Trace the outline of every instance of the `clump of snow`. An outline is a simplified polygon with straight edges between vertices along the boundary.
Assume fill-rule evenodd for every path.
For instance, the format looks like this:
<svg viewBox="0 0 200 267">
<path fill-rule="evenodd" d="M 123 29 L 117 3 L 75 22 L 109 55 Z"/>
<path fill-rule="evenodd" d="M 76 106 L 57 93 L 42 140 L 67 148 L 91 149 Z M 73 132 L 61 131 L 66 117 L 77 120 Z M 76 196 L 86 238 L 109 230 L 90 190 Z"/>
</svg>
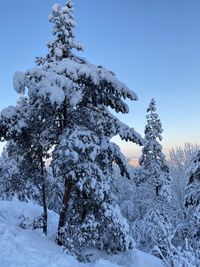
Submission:
<svg viewBox="0 0 200 267">
<path fill-rule="evenodd" d="M 63 55 L 63 54 L 62 50 L 57 47 L 57 48 L 54 49 L 56 57 L 57 56 L 62 57 Z"/>
<path fill-rule="evenodd" d="M 16 108 L 13 106 L 8 106 L 8 107 L 3 109 L 1 112 L 1 117 L 5 118 L 6 119 L 12 119 L 15 115 L 16 117 Z"/>
<path fill-rule="evenodd" d="M 79 262 L 71 256 L 62 251 L 61 247 L 57 246 L 50 238 L 53 233 L 55 233 L 58 219 L 58 215 L 52 211 L 48 211 L 49 221 L 48 227 L 49 231 L 49 237 L 44 236 L 40 231 L 24 230 L 18 227 L 19 218 L 22 214 L 30 218 L 34 218 L 41 215 L 42 211 L 41 207 L 31 202 L 26 203 L 24 202 L 20 202 L 16 199 L 9 201 L 0 201 L 0 267 L 42 267 L 46 266 L 51 267 L 126 267 L 163 267 L 161 261 L 155 257 L 139 251 L 135 249 L 125 253 L 119 253 L 121 254 L 111 256 L 96 250 L 90 251 L 93 254 L 92 263 L 81 263 Z"/>
<path fill-rule="evenodd" d="M 26 85 L 26 77 L 24 73 L 19 71 L 15 73 L 13 79 L 13 86 L 16 92 L 19 93 L 24 93 Z"/>
<path fill-rule="evenodd" d="M 5 127 L 6 131 L 7 131 L 6 135 L 8 136 L 14 134 L 12 133 L 18 134 L 22 132 L 22 129 L 26 127 L 25 117 L 21 117 L 21 114 L 25 115 L 23 114 L 24 110 L 21 109 L 19 104 L 19 106 L 13 107 L 14 106 L 10 106 L 2 110 L 0 114 L 0 121 L 2 126 Z"/>
</svg>

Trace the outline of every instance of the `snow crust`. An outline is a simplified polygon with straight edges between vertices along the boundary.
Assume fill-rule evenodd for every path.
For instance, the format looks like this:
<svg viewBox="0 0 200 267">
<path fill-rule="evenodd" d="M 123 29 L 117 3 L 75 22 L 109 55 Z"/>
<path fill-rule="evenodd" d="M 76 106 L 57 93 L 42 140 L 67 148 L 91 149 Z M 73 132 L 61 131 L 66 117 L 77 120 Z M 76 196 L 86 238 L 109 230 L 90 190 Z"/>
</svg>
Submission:
<svg viewBox="0 0 200 267">
<path fill-rule="evenodd" d="M 63 252 L 62 249 L 53 242 L 51 236 L 55 232 L 58 219 L 58 215 L 51 211 L 48 212 L 49 220 L 49 236 L 47 237 L 38 231 L 26 230 L 21 229 L 18 225 L 20 216 L 23 215 L 33 219 L 35 217 L 41 215 L 42 211 L 41 207 L 31 202 L 26 203 L 24 202 L 19 202 L 16 198 L 12 201 L 0 201 L 0 267 L 42 267 L 46 266 L 51 267 L 126 267 L 164 267 L 159 259 L 151 255 L 142 252 L 135 249 L 131 251 L 117 255 L 111 256 L 101 252 L 94 251 L 93 261 L 90 263 L 81 263 L 79 262 L 71 256 Z"/>
</svg>

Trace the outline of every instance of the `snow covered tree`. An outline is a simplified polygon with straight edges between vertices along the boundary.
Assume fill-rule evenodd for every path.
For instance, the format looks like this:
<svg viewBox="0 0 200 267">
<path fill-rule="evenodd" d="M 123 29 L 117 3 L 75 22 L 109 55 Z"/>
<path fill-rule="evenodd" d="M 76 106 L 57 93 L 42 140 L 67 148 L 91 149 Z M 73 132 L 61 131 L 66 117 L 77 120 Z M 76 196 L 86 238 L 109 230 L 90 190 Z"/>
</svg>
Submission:
<svg viewBox="0 0 200 267">
<path fill-rule="evenodd" d="M 186 188 L 189 182 L 190 174 L 188 171 L 191 165 L 191 162 L 197 153 L 199 149 L 200 148 L 196 145 L 192 145 L 191 143 L 185 143 L 183 147 L 179 147 L 170 151 L 169 167 L 170 167 L 171 186 L 171 190 L 172 200 L 174 204 L 180 212 L 181 213 L 184 211 L 185 207 Z"/>
<path fill-rule="evenodd" d="M 186 237 L 187 239 L 187 243 L 195 249 L 194 243 L 197 243 L 193 236 L 196 231 L 196 227 L 198 219 L 196 208 L 189 205 L 190 206 L 186 205 L 189 204 L 191 200 L 190 197 L 190 185 L 188 186 L 191 174 L 189 170 L 191 169 L 191 163 L 199 150 L 199 147 L 190 143 L 186 143 L 183 147 L 179 147 L 171 150 L 169 164 L 170 168 L 170 172 L 171 182 L 170 180 L 171 188 L 171 203 L 176 211 L 176 219 L 174 223 L 174 227 L 179 226 L 175 236 L 174 244 L 177 248 L 179 246 L 184 247 Z M 196 190 L 191 190 L 194 192 Z M 194 221 L 194 216 L 196 218 Z"/>
<path fill-rule="evenodd" d="M 5 132 L 2 136 L 5 140 L 13 140 L 16 146 L 15 153 L 21 156 L 21 160 L 18 164 L 18 178 L 24 183 L 23 194 L 25 198 L 28 198 L 36 201 L 42 205 L 44 209 L 43 217 L 44 227 L 43 226 L 44 233 L 47 233 L 47 211 L 45 187 L 45 164 L 44 160 L 48 155 L 50 134 L 48 130 L 48 139 L 44 126 L 46 123 L 45 119 L 48 115 L 47 111 L 44 116 L 41 112 L 38 114 L 39 109 L 36 103 L 30 97 L 28 101 L 25 97 L 20 97 L 16 107 L 8 107 L 1 112 L 1 125 Z M 17 74 L 18 82 L 14 81 L 14 86 L 19 87 L 21 75 Z"/>
<path fill-rule="evenodd" d="M 194 250 L 200 251 L 200 244 L 199 240 L 200 232 L 200 151 L 198 151 L 194 156 L 191 165 L 188 169 L 189 180 L 188 183 L 186 190 L 185 204 L 186 206 L 187 223 L 186 227 L 187 237 Z"/>
<path fill-rule="evenodd" d="M 189 206 L 196 206 L 200 205 L 200 151 L 198 151 L 194 157 L 192 161 L 191 165 L 188 169 L 189 179 L 187 188 L 188 194 L 187 192 L 186 205 Z"/>
<path fill-rule="evenodd" d="M 142 181 L 146 181 L 149 185 L 153 185 L 156 196 L 158 196 L 161 194 L 161 190 L 169 183 L 169 168 L 164 155 L 162 152 L 162 147 L 159 142 L 163 139 L 161 135 L 162 131 L 162 126 L 159 118 L 156 112 L 156 103 L 154 99 L 152 99 L 147 110 L 147 124 L 145 128 L 145 144 L 142 150 L 142 155 L 139 161 L 141 167 L 143 171 L 142 177 Z"/>
<path fill-rule="evenodd" d="M 54 5 L 51 12 L 49 16 L 49 21 L 53 23 L 54 24 L 53 33 L 56 37 L 56 38 L 48 43 L 48 46 L 49 52 L 45 58 L 39 57 L 38 56 L 36 61 L 39 65 L 44 63 L 45 62 L 61 61 L 64 58 L 73 58 L 74 54 L 72 53 L 72 49 L 75 49 L 82 52 L 83 48 L 81 44 L 75 40 L 74 29 L 76 25 L 74 17 L 74 13 L 73 2 L 72 0 L 68 0 L 65 6 L 63 7 L 57 4 Z"/>
<path fill-rule="evenodd" d="M 139 159 L 140 167 L 136 170 L 133 178 L 136 184 L 136 194 L 138 197 L 139 201 L 137 201 L 135 209 L 139 211 L 139 217 L 132 223 L 132 233 L 138 247 L 148 252 L 151 251 L 158 242 L 162 252 L 166 249 L 166 245 L 165 240 L 162 240 L 163 235 L 162 230 L 156 226 L 158 222 L 154 221 L 157 215 L 162 218 L 163 216 L 174 222 L 174 210 L 169 201 L 169 168 L 164 155 L 162 152 L 162 148 L 159 142 L 162 140 L 162 126 L 159 118 L 156 112 L 156 103 L 154 99 L 152 99 L 147 110 L 147 124 L 145 128 L 145 143 L 142 152 L 141 158 Z"/>
<path fill-rule="evenodd" d="M 69 96 L 65 98 L 65 102 L 68 108 L 67 114 L 70 114 L 65 129 L 59 139 L 60 143 L 54 151 L 52 165 L 64 181 L 65 189 L 63 199 L 63 204 L 60 215 L 59 225 L 57 239 L 58 244 L 66 246 L 68 250 L 72 252 L 75 247 L 76 250 L 85 249 L 92 245 L 111 252 L 116 252 L 121 250 L 125 250 L 129 247 L 127 226 L 125 227 L 119 212 L 117 217 L 115 211 L 117 207 L 111 195 L 109 197 L 109 185 L 112 174 L 113 162 L 120 165 L 122 174 L 128 175 L 126 168 L 126 163 L 118 148 L 109 142 L 113 136 L 118 134 L 124 139 L 133 141 L 142 145 L 142 139 L 135 131 L 122 123 L 108 111 L 109 106 L 118 112 L 128 113 L 128 108 L 122 99 L 128 98 L 135 101 L 137 96 L 122 83 L 118 81 L 114 74 L 101 66 L 95 66 L 84 60 L 74 56 L 68 52 L 69 58 L 62 57 L 64 59 L 54 57 L 52 61 L 59 66 L 58 71 L 62 65 L 62 73 L 73 81 L 81 94 L 75 108 L 70 104 L 72 97 L 68 101 Z M 116 241 L 111 243 L 107 238 L 101 239 L 101 233 L 109 229 L 108 225 L 116 230 L 116 236 L 111 238 Z M 92 148 L 98 147 L 98 153 L 91 158 L 88 146 Z M 61 15 L 65 8 L 58 8 Z M 103 211 L 103 206 L 110 212 Z M 80 187 L 80 183 L 84 183 L 85 186 Z M 99 156 L 100 150 L 104 157 Z M 95 181 L 97 188 L 93 188 Z M 70 140 L 63 143 L 62 140 Z M 74 210 L 75 214 L 70 211 Z M 64 155 L 63 159 L 60 155 Z M 66 162 L 64 166 L 62 162 Z"/>
<path fill-rule="evenodd" d="M 80 248 L 87 249 L 90 245 L 113 253 L 126 250 L 131 247 L 131 240 L 126 222 L 123 218 L 113 196 L 110 191 L 110 185 L 113 175 L 113 167 L 115 163 L 120 166 L 121 175 L 129 177 L 126 160 L 116 145 L 110 142 L 111 138 L 118 134 L 122 139 L 142 145 L 143 141 L 140 135 L 117 119 L 109 110 L 110 108 L 117 112 L 128 113 L 129 109 L 124 99 L 137 100 L 136 94 L 116 78 L 115 74 L 101 66 L 96 66 L 74 54 L 74 49 L 81 50 L 81 46 L 75 40 L 73 30 L 75 25 L 72 1 L 67 1 L 66 6 L 54 5 L 49 18 L 54 25 L 53 32 L 55 39 L 48 44 L 49 52 L 44 58 L 37 58 L 38 67 L 31 69 L 24 73 L 18 72 L 14 77 L 14 87 L 17 92 L 28 96 L 28 101 L 23 105 L 11 108 L 10 112 L 5 111 L 0 121 L 0 127 L 5 138 L 9 133 L 9 139 L 21 136 L 28 136 L 28 145 L 31 159 L 37 162 L 42 174 L 44 159 L 52 150 L 52 166 L 57 180 L 64 186 L 62 203 L 56 240 L 59 245 L 63 245 L 72 253 L 80 253 Z M 9 121 L 4 117 L 8 117 Z"/>
<path fill-rule="evenodd" d="M 86 249 L 90 247 L 94 247 L 106 250 L 111 253 L 115 253 L 120 251 L 124 251 L 131 247 L 131 241 L 128 237 L 128 225 L 121 215 L 113 195 L 110 190 L 110 185 L 114 175 L 113 162 L 120 162 L 125 166 L 125 161 L 122 157 L 118 147 L 114 144 L 110 143 L 108 139 L 103 136 L 99 136 L 86 128 L 75 125 L 74 127 L 66 130 L 61 137 L 61 141 L 53 153 L 54 160 L 52 163 L 58 176 L 65 177 L 66 189 L 67 191 L 65 200 L 68 207 L 68 211 L 65 218 L 61 209 L 60 220 L 65 220 L 59 223 L 64 226 L 59 229 L 57 238 L 59 243 L 64 244 L 67 250 L 75 255 L 79 254 Z"/>
<path fill-rule="evenodd" d="M 5 200 L 11 199 L 15 196 L 17 196 L 20 200 L 23 196 L 24 190 L 24 181 L 18 176 L 19 172 L 18 167 L 21 160 L 21 158 L 17 151 L 16 146 L 14 142 L 7 142 L 7 143 L 4 148 L 0 158 L 0 198 L 3 199 L 7 199 Z"/>
<path fill-rule="evenodd" d="M 162 259 L 166 266 L 178 266 L 182 267 L 183 266 L 188 267 L 192 266 L 196 267 L 200 265 L 199 248 L 200 247 L 196 248 L 192 247 L 191 244 L 186 237 L 182 244 L 176 244 L 177 234 L 182 226 L 181 224 L 175 224 L 168 215 L 164 209 L 164 213 L 159 210 L 155 209 L 153 213 L 151 227 L 150 225 L 150 229 L 153 233 L 151 236 L 155 239 L 153 240 L 154 246 L 153 251 L 154 255 L 158 256 Z"/>
</svg>

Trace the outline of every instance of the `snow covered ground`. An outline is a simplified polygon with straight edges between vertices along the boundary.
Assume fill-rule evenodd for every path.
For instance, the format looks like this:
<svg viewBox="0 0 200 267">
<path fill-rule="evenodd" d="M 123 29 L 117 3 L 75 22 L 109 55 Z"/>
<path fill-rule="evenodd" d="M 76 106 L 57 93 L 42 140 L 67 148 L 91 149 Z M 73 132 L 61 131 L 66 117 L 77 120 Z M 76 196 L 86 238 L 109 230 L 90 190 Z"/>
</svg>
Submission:
<svg viewBox="0 0 200 267">
<path fill-rule="evenodd" d="M 126 253 L 122 253 L 118 255 L 110 256 L 97 253 L 95 255 L 93 263 L 80 263 L 72 257 L 63 252 L 61 248 L 56 245 L 50 238 L 53 233 L 55 233 L 58 217 L 54 212 L 49 211 L 49 237 L 45 237 L 40 231 L 24 230 L 18 227 L 19 218 L 22 214 L 31 218 L 38 216 L 42 213 L 42 208 L 30 202 L 29 203 L 19 202 L 17 199 L 12 201 L 0 201 L 0 267 L 76 267 L 163 267 L 163 266 L 160 260 L 148 254 L 142 252 L 135 249 Z"/>
</svg>

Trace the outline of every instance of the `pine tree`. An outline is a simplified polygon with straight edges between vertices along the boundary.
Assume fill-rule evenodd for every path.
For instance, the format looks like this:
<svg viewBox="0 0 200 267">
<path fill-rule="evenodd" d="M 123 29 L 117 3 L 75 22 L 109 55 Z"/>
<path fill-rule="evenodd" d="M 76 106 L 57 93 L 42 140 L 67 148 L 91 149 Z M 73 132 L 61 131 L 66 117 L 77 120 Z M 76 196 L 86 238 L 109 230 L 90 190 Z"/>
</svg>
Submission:
<svg viewBox="0 0 200 267">
<path fill-rule="evenodd" d="M 199 251 L 200 245 L 198 241 L 199 240 L 200 230 L 200 151 L 198 151 L 194 157 L 188 170 L 189 180 L 186 190 L 186 194 L 185 203 L 187 210 L 187 231 L 189 238 L 189 240 L 192 244 L 194 249 Z"/>
<path fill-rule="evenodd" d="M 107 229 L 108 222 L 115 227 L 116 223 L 114 215 L 107 218 L 103 221 L 102 203 L 102 193 L 105 194 L 103 203 L 107 201 L 108 207 L 111 213 L 114 206 L 110 206 L 111 201 L 108 197 L 108 193 L 105 184 L 109 184 L 109 180 L 112 173 L 112 163 L 114 161 L 122 167 L 123 171 L 127 168 L 119 151 L 114 148 L 108 150 L 109 139 L 118 133 L 124 139 L 128 139 L 141 144 L 141 140 L 140 136 L 123 124 L 108 111 L 107 106 L 113 108 L 118 112 L 128 112 L 128 108 L 121 98 L 122 97 L 134 100 L 136 97 L 132 92 L 116 79 L 113 73 L 106 70 L 100 66 L 95 66 L 85 61 L 76 59 L 69 64 L 77 69 L 78 73 L 77 82 L 82 91 L 82 97 L 75 109 L 71 109 L 70 115 L 73 123 L 68 122 L 68 127 L 73 129 L 73 131 L 69 130 L 65 131 L 61 139 L 70 140 L 64 146 L 59 144 L 53 155 L 54 160 L 52 164 L 64 178 L 65 182 L 65 192 L 63 200 L 63 209 L 61 210 L 57 240 L 58 244 L 68 246 L 69 251 L 75 247 L 80 249 L 91 245 L 114 252 L 118 250 L 126 250 L 128 246 L 125 241 L 127 234 L 122 223 L 120 231 L 120 219 L 117 234 L 122 236 L 117 240 L 122 240 L 121 245 L 119 242 L 111 243 L 106 240 L 102 241 L 100 235 L 103 228 Z M 85 143 L 81 143 L 82 148 L 78 148 L 81 138 L 87 139 L 92 133 L 94 137 L 90 141 L 92 147 L 96 147 L 95 139 L 104 140 L 100 142 L 98 150 L 105 155 L 102 159 L 98 154 L 91 161 L 89 153 L 83 154 Z M 96 196 L 97 192 L 94 193 L 93 182 L 89 178 L 95 176 L 100 196 Z M 96 228 L 91 230 L 87 229 L 88 226 L 87 219 L 90 223 L 90 228 L 93 224 Z M 66 151 L 71 145 L 73 149 L 66 157 Z M 82 179 L 86 186 L 81 189 L 79 184 Z M 66 212 L 68 206 L 73 207 L 69 210 L 74 210 L 75 214 L 72 212 Z M 65 154 L 66 159 L 59 159 L 60 154 Z M 65 71 L 68 72 L 68 60 L 65 60 L 66 67 Z M 101 146 L 102 142 L 107 149 L 102 151 Z M 107 158 L 106 153 L 109 153 L 109 158 L 105 164 Z M 101 225 L 98 221 L 101 213 Z M 94 205 L 94 210 L 88 209 Z M 72 133 L 76 133 L 71 140 Z M 72 163 L 75 156 L 75 164 Z M 65 167 L 62 165 L 66 160 Z M 86 203 L 81 206 L 79 203 Z M 80 244 L 73 244 L 75 241 Z M 75 169 L 73 171 L 73 164 Z M 82 131 L 84 132 L 83 138 Z M 101 202 L 97 199 L 100 198 Z"/>
<path fill-rule="evenodd" d="M 162 147 L 159 142 L 162 138 L 161 134 L 163 130 L 160 120 L 156 112 L 156 103 L 154 99 L 152 99 L 147 110 L 147 124 L 145 128 L 145 144 L 142 150 L 142 155 L 139 161 L 140 163 L 140 169 L 134 174 L 139 176 L 137 180 L 138 189 L 136 191 L 141 197 L 142 201 L 138 204 L 141 211 L 141 217 L 135 221 L 133 226 L 136 230 L 132 233 L 136 234 L 138 247 L 149 252 L 153 250 L 156 245 L 161 253 L 165 254 L 168 249 L 168 245 L 167 240 L 163 240 L 164 236 L 164 232 L 170 230 L 164 228 L 168 220 L 174 223 L 174 210 L 169 201 L 169 168 L 162 151 Z M 164 220 L 164 224 L 161 228 L 162 222 Z"/>
<path fill-rule="evenodd" d="M 43 218 L 43 230 L 46 235 L 47 233 L 47 211 L 45 181 L 46 172 L 45 167 L 45 160 L 48 156 L 51 142 L 51 127 L 47 129 L 46 125 L 48 116 L 48 109 L 43 109 L 43 114 L 38 107 L 38 103 L 34 98 L 30 97 L 27 99 L 23 96 L 22 96 L 15 107 L 8 107 L 1 112 L 1 125 L 4 130 L 2 137 L 7 141 L 11 140 L 15 145 L 15 153 L 22 158 L 18 164 L 18 178 L 23 186 L 23 197 L 34 200 L 43 206 L 44 211 L 42 216 Z M 18 73 L 15 76 L 14 86 L 16 90 L 20 88 L 22 75 Z M 22 93 L 19 89 L 18 93 Z"/>
<path fill-rule="evenodd" d="M 91 246 L 114 253 L 127 250 L 132 246 L 127 223 L 122 216 L 110 189 L 113 173 L 114 163 L 120 166 L 121 175 L 129 177 L 127 162 L 117 146 L 110 141 L 113 136 L 119 135 L 122 139 L 142 145 L 143 141 L 140 135 L 117 119 L 107 108 L 110 108 L 117 112 L 128 113 L 129 109 L 124 99 L 137 100 L 136 94 L 116 78 L 115 74 L 101 66 L 96 66 L 75 55 L 72 49 L 80 50 L 81 46 L 75 41 L 73 30 L 75 25 L 72 1 L 68 1 L 65 7 L 54 5 L 49 18 L 54 25 L 53 32 L 55 39 L 48 44 L 49 52 L 44 58 L 37 58 L 38 67 L 24 73 L 18 72 L 14 78 L 14 87 L 18 93 L 28 95 L 27 112 L 22 112 L 22 106 L 18 112 L 14 106 L 9 115 L 10 119 L 9 125 L 2 115 L 0 126 L 5 137 L 8 132 L 11 138 L 21 133 L 29 135 L 29 144 L 31 159 L 32 155 L 36 161 L 39 157 L 42 161 L 52 150 L 52 167 L 57 181 L 64 186 L 63 193 L 62 205 L 59 217 L 58 232 L 55 239 L 59 245 L 64 245 L 70 253 L 79 254 L 83 250 Z M 17 130 L 17 126 L 23 118 L 23 122 Z"/>
<path fill-rule="evenodd" d="M 45 58 L 39 57 L 38 56 L 36 61 L 40 66 L 40 64 L 44 64 L 44 62 L 48 62 L 49 63 L 55 61 L 60 61 L 64 58 L 71 58 L 75 57 L 71 49 L 75 49 L 82 52 L 83 48 L 81 44 L 75 40 L 74 29 L 76 25 L 75 21 L 74 14 L 73 2 L 70 0 L 68 0 L 65 6 L 63 7 L 55 3 L 50 14 L 49 15 L 49 21 L 54 24 L 53 30 L 53 34 L 56 38 L 54 40 L 49 42 L 48 45 L 49 52 Z"/>
<path fill-rule="evenodd" d="M 94 246 L 100 249 L 104 249 L 110 252 L 116 252 L 119 250 L 126 250 L 131 243 L 124 239 L 124 236 L 128 236 L 128 225 L 121 216 L 115 200 L 110 190 L 110 185 L 113 178 L 113 167 L 112 162 L 122 159 L 118 147 L 108 141 L 105 137 L 97 135 L 93 132 L 84 127 L 75 127 L 65 131 L 61 139 L 61 143 L 56 149 L 53 154 L 54 160 L 52 163 L 58 176 L 65 177 L 65 181 L 68 185 L 66 188 L 68 198 L 65 200 L 68 206 L 68 211 L 62 223 L 63 227 L 59 229 L 58 236 L 58 242 L 64 243 L 66 248 L 72 253 L 79 253 L 88 247 Z M 113 231 L 116 234 L 113 236 Z M 103 231 L 104 235 L 102 236 Z"/>
<path fill-rule="evenodd" d="M 142 180 L 147 182 L 153 185 L 156 196 L 160 195 L 162 189 L 168 184 L 169 180 L 169 168 L 164 155 L 162 152 L 162 147 L 159 142 L 163 139 L 161 135 L 162 131 L 162 126 L 159 118 L 156 112 L 156 103 L 154 99 L 152 99 L 147 110 L 147 124 L 144 131 L 145 135 L 145 139 L 146 141 L 144 146 L 142 150 L 142 155 L 139 161 L 140 165 L 143 170 Z"/>
<path fill-rule="evenodd" d="M 1 155 L 0 160 L 0 198 L 5 200 L 9 200 L 16 196 L 20 199 L 22 199 L 24 194 L 24 182 L 19 176 L 19 170 L 18 168 L 20 163 L 22 159 L 17 150 L 17 147 L 15 143 L 10 141 L 5 146 Z"/>
<path fill-rule="evenodd" d="M 187 187 L 187 192 L 186 205 L 189 206 L 196 206 L 200 205 L 200 195 L 199 197 L 200 189 L 200 151 L 198 151 L 194 157 L 188 170 L 189 179 Z"/>
</svg>

